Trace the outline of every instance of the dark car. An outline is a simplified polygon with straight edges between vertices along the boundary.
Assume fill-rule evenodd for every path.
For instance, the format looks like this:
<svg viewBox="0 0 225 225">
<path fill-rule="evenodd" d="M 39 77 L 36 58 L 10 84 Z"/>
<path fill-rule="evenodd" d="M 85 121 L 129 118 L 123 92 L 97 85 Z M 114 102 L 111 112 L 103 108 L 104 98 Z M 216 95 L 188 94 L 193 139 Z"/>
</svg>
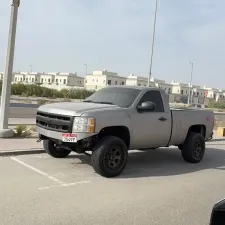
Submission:
<svg viewBox="0 0 225 225">
<path fill-rule="evenodd" d="M 212 210 L 211 216 L 210 225 L 225 225 L 225 199 L 222 200 L 215 204 Z"/>
</svg>

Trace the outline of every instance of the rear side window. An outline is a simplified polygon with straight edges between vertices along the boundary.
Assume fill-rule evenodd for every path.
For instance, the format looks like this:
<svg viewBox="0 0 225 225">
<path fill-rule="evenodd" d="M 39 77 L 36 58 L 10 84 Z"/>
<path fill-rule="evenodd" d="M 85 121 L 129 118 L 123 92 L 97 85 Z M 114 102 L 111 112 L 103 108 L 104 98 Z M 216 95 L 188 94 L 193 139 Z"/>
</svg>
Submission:
<svg viewBox="0 0 225 225">
<path fill-rule="evenodd" d="M 143 102 L 149 101 L 152 102 L 156 105 L 156 109 L 155 112 L 164 112 L 164 109 L 162 97 L 160 92 L 156 90 L 154 90 L 146 92 L 142 98 L 141 99 L 139 103 L 140 106 Z"/>
</svg>

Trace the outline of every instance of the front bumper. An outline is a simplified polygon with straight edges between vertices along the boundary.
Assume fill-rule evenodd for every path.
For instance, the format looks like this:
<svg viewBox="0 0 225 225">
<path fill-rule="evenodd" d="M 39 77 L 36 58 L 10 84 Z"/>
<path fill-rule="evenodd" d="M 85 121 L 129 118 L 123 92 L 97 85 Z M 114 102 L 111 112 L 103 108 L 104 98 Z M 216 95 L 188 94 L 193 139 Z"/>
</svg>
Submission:
<svg viewBox="0 0 225 225">
<path fill-rule="evenodd" d="M 38 134 L 48 138 L 57 140 L 61 141 L 62 139 L 62 133 L 60 132 L 44 129 L 44 128 L 37 126 L 37 132 Z M 95 136 L 98 133 L 76 133 L 77 137 L 77 141 L 85 139 L 89 137 Z"/>
</svg>

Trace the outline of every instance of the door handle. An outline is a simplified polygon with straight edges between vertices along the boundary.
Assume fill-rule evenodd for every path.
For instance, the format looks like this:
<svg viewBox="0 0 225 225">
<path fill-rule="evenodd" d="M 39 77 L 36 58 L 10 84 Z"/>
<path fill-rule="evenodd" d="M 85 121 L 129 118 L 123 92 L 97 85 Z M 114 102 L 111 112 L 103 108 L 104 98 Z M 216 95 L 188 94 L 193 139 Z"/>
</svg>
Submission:
<svg viewBox="0 0 225 225">
<path fill-rule="evenodd" d="M 159 117 L 161 118 L 157 119 L 163 122 L 167 120 L 167 118 L 163 117 Z"/>
</svg>

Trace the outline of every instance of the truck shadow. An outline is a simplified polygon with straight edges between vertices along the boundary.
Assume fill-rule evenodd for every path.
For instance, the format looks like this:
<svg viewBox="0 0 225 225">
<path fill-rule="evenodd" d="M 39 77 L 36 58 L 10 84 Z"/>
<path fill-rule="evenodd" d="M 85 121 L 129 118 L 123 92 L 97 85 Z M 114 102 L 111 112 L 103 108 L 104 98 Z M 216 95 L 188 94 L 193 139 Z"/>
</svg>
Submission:
<svg viewBox="0 0 225 225">
<path fill-rule="evenodd" d="M 206 148 L 206 154 L 204 158 L 200 163 L 196 164 L 191 164 L 184 161 L 181 155 L 181 151 L 176 148 L 164 148 L 155 150 L 151 150 L 142 152 L 130 152 L 129 157 L 128 163 L 124 171 L 120 176 L 120 178 L 138 178 L 142 177 L 165 176 L 171 176 L 184 174 L 196 172 L 203 170 L 212 169 L 224 169 L 220 167 L 224 167 L 225 171 L 225 150 L 212 148 Z"/>
<path fill-rule="evenodd" d="M 114 179 L 120 179 L 135 178 L 161 176 L 171 176 L 191 173 L 196 172 L 203 170 L 212 169 L 225 170 L 225 150 L 217 148 L 213 148 L 208 144 L 205 155 L 204 160 L 197 164 L 191 164 L 184 161 L 178 148 L 162 148 L 154 150 L 138 151 L 130 151 L 127 165 L 122 174 Z M 91 166 L 91 162 L 90 157 L 83 155 L 70 155 L 69 158 L 76 158 L 80 160 L 79 164 L 86 164 Z M 215 144 L 212 145 L 215 147 Z"/>
</svg>

